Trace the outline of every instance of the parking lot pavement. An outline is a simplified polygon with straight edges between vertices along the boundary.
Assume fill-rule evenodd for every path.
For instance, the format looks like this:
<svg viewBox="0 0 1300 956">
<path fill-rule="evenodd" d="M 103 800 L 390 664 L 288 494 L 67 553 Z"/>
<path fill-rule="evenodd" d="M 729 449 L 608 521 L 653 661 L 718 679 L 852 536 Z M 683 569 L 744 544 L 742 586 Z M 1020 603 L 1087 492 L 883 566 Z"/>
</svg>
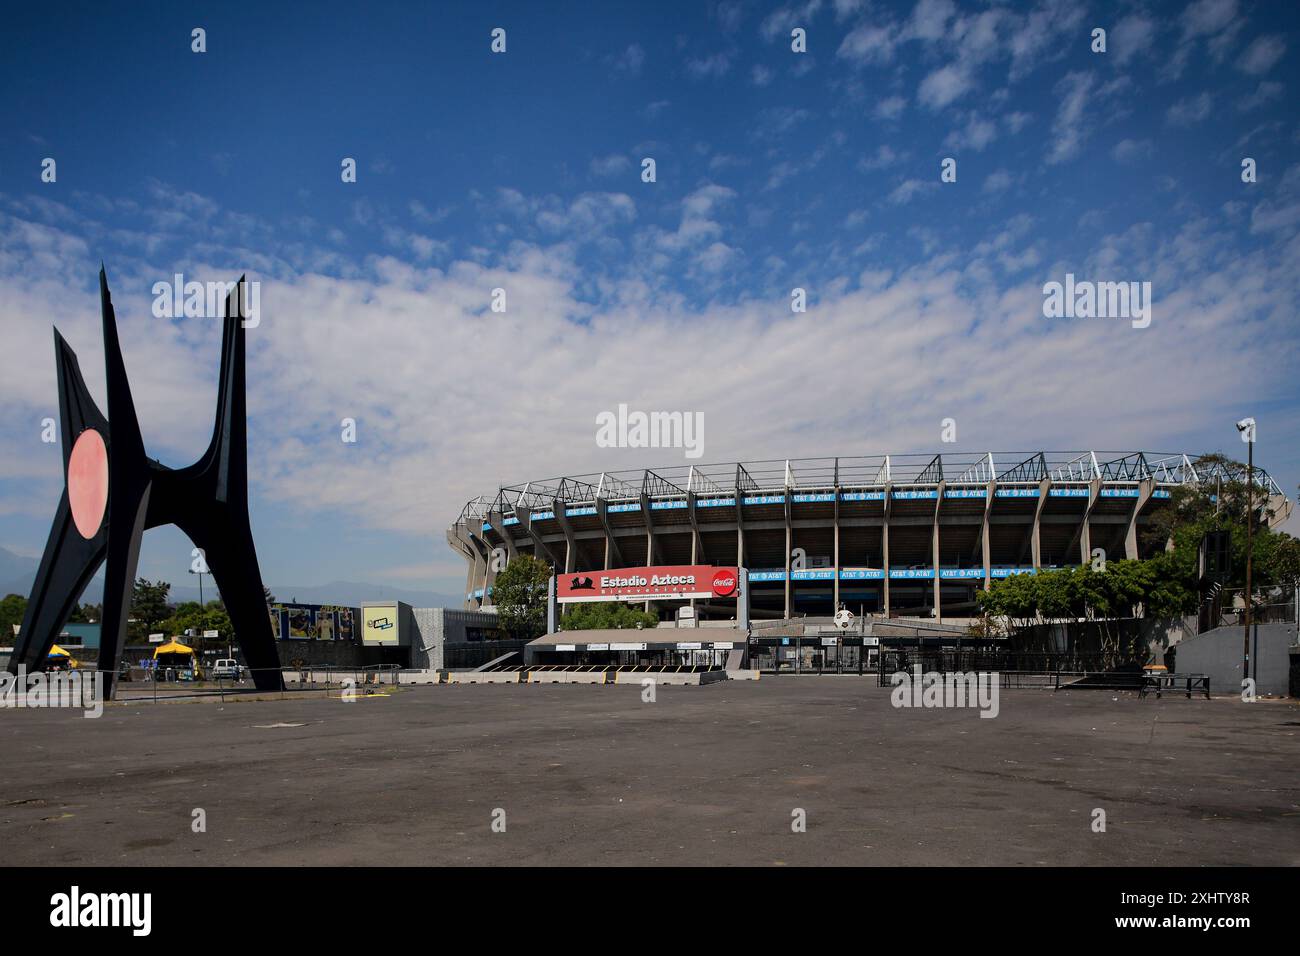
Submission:
<svg viewBox="0 0 1300 956">
<path fill-rule="evenodd" d="M 633 686 L 501 685 L 414 687 L 349 703 L 333 699 L 112 705 L 95 721 L 66 710 L 0 710 L 0 839 L 5 864 L 502 864 L 1227 865 L 1300 864 L 1299 706 L 1293 702 L 1151 699 L 1102 691 L 1003 691 L 997 719 L 981 719 L 974 709 L 896 709 L 872 680 L 788 677 L 699 687 L 660 687 L 652 704 Z M 1093 832 L 1097 809 L 1105 812 L 1106 831 Z M 792 832 L 802 810 L 807 832 Z M 207 829 L 193 832 L 199 809 Z"/>
</svg>

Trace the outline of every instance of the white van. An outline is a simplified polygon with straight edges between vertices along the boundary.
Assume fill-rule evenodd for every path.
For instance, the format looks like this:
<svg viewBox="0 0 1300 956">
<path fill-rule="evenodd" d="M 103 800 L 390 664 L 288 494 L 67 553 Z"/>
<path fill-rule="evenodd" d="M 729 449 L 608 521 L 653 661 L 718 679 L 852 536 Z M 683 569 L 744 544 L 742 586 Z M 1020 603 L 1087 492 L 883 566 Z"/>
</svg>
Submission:
<svg viewBox="0 0 1300 956">
<path fill-rule="evenodd" d="M 238 680 L 241 675 L 241 666 L 233 659 L 217 659 L 211 668 L 209 675 L 211 679 L 217 679 Z"/>
</svg>

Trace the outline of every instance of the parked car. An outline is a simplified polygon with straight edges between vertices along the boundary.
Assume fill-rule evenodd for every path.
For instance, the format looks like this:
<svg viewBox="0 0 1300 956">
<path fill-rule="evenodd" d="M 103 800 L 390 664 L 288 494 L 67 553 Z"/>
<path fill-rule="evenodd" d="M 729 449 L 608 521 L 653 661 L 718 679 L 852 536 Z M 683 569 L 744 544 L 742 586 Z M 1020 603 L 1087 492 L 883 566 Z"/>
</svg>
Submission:
<svg viewBox="0 0 1300 956">
<path fill-rule="evenodd" d="M 210 679 L 240 680 L 242 676 L 242 668 L 235 659 L 218 659 L 212 666 L 209 672 Z"/>
</svg>

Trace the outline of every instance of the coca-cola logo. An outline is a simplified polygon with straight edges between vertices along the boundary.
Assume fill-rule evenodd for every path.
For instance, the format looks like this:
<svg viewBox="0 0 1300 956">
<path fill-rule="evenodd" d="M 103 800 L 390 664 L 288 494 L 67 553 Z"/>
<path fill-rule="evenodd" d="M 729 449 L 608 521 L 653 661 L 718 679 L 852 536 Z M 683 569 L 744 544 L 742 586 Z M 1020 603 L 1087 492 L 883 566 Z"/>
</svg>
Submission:
<svg viewBox="0 0 1300 956">
<path fill-rule="evenodd" d="M 714 573 L 712 581 L 712 590 L 714 595 L 720 597 L 728 597 L 735 594 L 738 582 L 736 572 L 729 570 L 720 570 Z"/>
</svg>

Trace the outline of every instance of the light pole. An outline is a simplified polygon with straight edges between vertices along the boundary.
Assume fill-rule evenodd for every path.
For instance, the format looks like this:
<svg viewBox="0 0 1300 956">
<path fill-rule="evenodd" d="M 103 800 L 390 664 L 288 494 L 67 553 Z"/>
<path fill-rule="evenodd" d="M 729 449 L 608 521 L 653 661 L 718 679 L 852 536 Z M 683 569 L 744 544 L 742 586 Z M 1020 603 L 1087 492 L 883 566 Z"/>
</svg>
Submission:
<svg viewBox="0 0 1300 956">
<path fill-rule="evenodd" d="M 204 561 L 198 568 L 191 566 L 190 573 L 198 574 L 200 601 L 200 616 L 199 620 L 202 622 L 206 621 L 206 607 L 203 596 L 203 588 L 202 583 L 203 575 L 210 572 Z M 201 622 L 192 641 L 192 645 L 197 648 L 201 647 L 200 642 L 203 635 L 204 626 Z"/>
<path fill-rule="evenodd" d="M 200 606 L 201 608 L 205 607 L 203 596 L 202 578 L 205 571 L 191 568 L 190 573 L 198 574 L 200 597 Z"/>
<path fill-rule="evenodd" d="M 1243 681 L 1250 678 L 1250 638 L 1252 602 L 1253 513 L 1253 448 L 1256 438 L 1256 421 L 1252 418 L 1247 418 L 1235 423 L 1241 438 L 1248 446 L 1248 454 L 1246 518 L 1247 542 L 1245 592 L 1245 605 L 1243 639 Z"/>
</svg>

